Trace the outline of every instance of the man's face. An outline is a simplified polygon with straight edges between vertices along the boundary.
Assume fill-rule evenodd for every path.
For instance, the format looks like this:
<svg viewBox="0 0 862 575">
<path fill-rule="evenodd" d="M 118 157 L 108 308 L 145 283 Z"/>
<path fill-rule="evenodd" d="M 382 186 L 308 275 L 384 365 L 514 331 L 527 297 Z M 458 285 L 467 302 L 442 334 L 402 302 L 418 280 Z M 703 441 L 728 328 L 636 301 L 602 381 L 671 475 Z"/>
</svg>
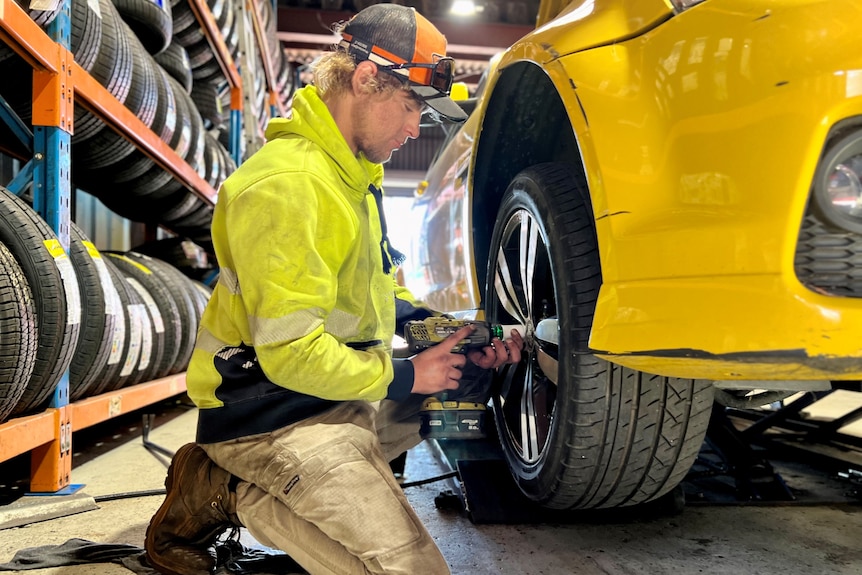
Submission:
<svg viewBox="0 0 862 575">
<path fill-rule="evenodd" d="M 373 94 L 367 97 L 368 105 L 359 107 L 355 110 L 354 125 L 354 138 L 358 151 L 363 152 L 368 160 L 377 163 L 382 163 L 388 161 L 393 151 L 399 148 L 409 139 L 416 139 L 419 135 L 419 125 L 423 104 L 419 101 L 408 90 L 396 90 L 392 92 Z"/>
</svg>

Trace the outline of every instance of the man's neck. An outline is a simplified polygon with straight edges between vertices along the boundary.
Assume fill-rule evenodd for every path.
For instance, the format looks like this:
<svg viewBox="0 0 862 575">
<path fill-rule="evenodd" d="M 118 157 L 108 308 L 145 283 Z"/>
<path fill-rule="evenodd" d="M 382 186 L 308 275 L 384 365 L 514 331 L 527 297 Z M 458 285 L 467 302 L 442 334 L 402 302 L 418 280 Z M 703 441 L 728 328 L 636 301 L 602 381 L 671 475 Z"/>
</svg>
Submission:
<svg viewBox="0 0 862 575">
<path fill-rule="evenodd" d="M 353 127 L 352 115 L 353 111 L 352 102 L 348 96 L 322 98 L 323 101 L 333 118 L 337 127 L 354 155 L 358 156 L 358 148 L 353 139 Z"/>
</svg>

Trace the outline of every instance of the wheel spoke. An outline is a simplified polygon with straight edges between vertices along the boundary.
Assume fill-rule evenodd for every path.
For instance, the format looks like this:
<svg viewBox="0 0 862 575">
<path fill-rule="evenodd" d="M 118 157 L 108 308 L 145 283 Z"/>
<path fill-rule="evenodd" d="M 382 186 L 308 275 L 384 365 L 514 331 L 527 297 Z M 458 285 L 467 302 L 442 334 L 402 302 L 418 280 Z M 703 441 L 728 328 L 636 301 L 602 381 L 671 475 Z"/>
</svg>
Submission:
<svg viewBox="0 0 862 575">
<path fill-rule="evenodd" d="M 497 254 L 497 267 L 494 279 L 494 285 L 500 304 L 510 315 L 521 323 L 527 323 L 528 314 L 521 310 L 529 310 L 529 298 L 524 306 L 520 305 L 512 276 L 512 271 L 521 269 L 521 283 L 523 287 L 523 266 L 512 269 L 506 256 L 506 248 L 508 244 L 508 236 L 499 246 Z M 517 218 L 521 223 L 521 229 L 523 229 L 523 223 L 528 217 L 525 212 L 518 212 L 511 222 L 515 222 Z M 519 255 L 524 251 L 519 248 Z"/>
<path fill-rule="evenodd" d="M 516 306 L 513 286 L 510 273 L 502 246 L 498 252 L 497 261 L 497 268 L 494 280 L 495 290 L 501 305 L 512 317 L 521 318 L 522 315 Z"/>
<path fill-rule="evenodd" d="M 523 291 L 525 295 L 526 305 L 525 309 L 530 310 L 533 299 L 533 283 L 535 267 L 536 253 L 538 242 L 538 227 L 534 219 L 524 212 L 521 218 L 521 235 L 519 245 L 520 250 L 519 257 L 521 276 Z"/>
<path fill-rule="evenodd" d="M 522 391 L 521 404 L 521 444 L 524 458 L 528 461 L 533 461 L 539 456 L 538 430 L 537 428 L 536 409 L 534 402 L 533 385 L 533 376 L 532 369 L 528 366 L 527 372 L 524 379 L 524 386 Z"/>
</svg>

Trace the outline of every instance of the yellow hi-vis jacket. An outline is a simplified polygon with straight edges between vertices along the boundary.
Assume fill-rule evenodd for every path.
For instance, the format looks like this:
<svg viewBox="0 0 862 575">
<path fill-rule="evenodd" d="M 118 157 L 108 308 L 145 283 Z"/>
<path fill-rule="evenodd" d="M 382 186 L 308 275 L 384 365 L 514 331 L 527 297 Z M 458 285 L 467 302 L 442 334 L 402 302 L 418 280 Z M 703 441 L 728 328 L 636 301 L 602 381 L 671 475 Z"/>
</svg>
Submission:
<svg viewBox="0 0 862 575">
<path fill-rule="evenodd" d="M 381 248 L 381 219 L 372 190 L 379 194 L 383 175 L 382 165 L 354 156 L 313 86 L 296 92 L 290 119 L 271 119 L 266 131 L 267 143 L 235 171 L 220 188 L 210 229 L 220 276 L 202 318 L 196 345 L 187 373 L 187 392 L 200 410 L 197 439 L 204 444 L 269 431 L 321 412 L 339 401 L 408 397 L 413 381 L 412 362 L 391 359 L 391 345 L 396 326 L 396 304 L 400 321 L 433 315 L 396 284 Z"/>
</svg>

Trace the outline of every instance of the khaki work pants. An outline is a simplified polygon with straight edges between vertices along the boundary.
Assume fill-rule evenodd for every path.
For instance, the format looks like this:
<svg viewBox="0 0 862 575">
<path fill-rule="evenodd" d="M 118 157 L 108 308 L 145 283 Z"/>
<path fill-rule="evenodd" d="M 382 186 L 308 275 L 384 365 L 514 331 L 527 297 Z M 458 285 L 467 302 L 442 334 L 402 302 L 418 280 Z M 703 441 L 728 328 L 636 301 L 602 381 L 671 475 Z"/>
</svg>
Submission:
<svg viewBox="0 0 862 575">
<path fill-rule="evenodd" d="M 420 442 L 417 414 L 420 402 L 416 401 L 400 404 L 385 400 L 378 405 L 360 401 L 345 402 L 319 415 L 270 433 L 202 446 L 217 464 L 242 479 L 237 489 L 237 515 L 248 531 L 263 545 L 286 552 L 312 575 L 363 575 L 370 574 L 447 575 L 450 571 L 444 558 L 404 495 L 387 462 Z"/>
</svg>

